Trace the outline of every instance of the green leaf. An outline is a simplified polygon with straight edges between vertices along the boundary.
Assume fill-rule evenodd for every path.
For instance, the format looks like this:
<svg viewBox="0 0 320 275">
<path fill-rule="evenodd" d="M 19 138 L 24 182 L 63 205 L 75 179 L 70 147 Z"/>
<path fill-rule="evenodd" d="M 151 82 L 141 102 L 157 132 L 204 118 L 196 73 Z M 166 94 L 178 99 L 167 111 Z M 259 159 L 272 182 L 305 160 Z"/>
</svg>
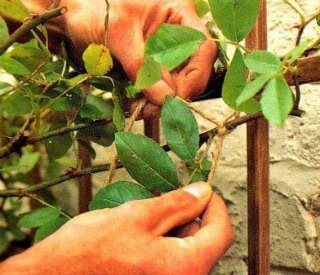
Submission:
<svg viewBox="0 0 320 275">
<path fill-rule="evenodd" d="M 37 43 L 34 43 L 33 41 L 29 42 L 26 44 L 17 44 L 19 43 L 14 44 L 12 51 L 10 51 L 9 56 L 13 58 L 18 61 L 31 71 L 35 71 L 39 66 L 45 63 L 50 61 L 50 54 L 49 56 L 39 48 L 38 49 Z"/>
<path fill-rule="evenodd" d="M 197 12 L 200 18 L 201 17 L 202 17 L 207 14 L 210 10 L 210 8 L 208 2 L 205 0 L 194 0 L 194 2 Z"/>
<path fill-rule="evenodd" d="M 81 93 L 77 90 L 76 89 L 72 91 L 57 99 L 50 107 L 50 109 L 57 111 L 64 112 L 70 111 L 73 108 L 79 108 L 81 105 Z M 60 91 L 62 92 L 55 93 L 56 96 L 58 96 L 67 89 L 65 88 L 64 88 Z"/>
<path fill-rule="evenodd" d="M 265 117 L 271 122 L 276 125 L 280 127 L 284 127 L 287 118 L 292 109 L 294 104 L 293 95 L 291 90 L 286 81 L 283 77 L 278 77 L 271 80 L 267 85 L 262 95 L 261 99 L 262 111 Z"/>
<path fill-rule="evenodd" d="M 28 114 L 32 112 L 32 106 L 31 99 L 25 95 L 26 94 L 22 91 L 16 91 L 16 92 L 12 94 L 7 97 L 4 103 L 5 109 L 9 115 L 16 116 Z"/>
<path fill-rule="evenodd" d="M 184 103 L 177 99 L 171 97 L 167 97 L 164 105 L 162 109 L 161 118 L 164 135 L 167 141 L 169 146 L 173 151 L 176 155 L 186 162 L 190 164 L 194 162 L 197 151 L 199 148 L 199 131 L 197 122 L 194 116 L 191 111 Z"/>
<path fill-rule="evenodd" d="M 247 55 L 245 59 L 245 63 L 248 68 L 253 71 L 260 74 L 274 74 L 278 73 L 281 69 L 282 65 L 281 60 L 277 56 L 270 52 L 266 51 L 256 51 Z"/>
<path fill-rule="evenodd" d="M 56 136 L 46 140 L 44 143 L 50 160 L 58 159 L 62 157 L 68 152 L 71 147 L 73 143 L 73 141 L 70 133 L 66 133 L 66 134 Z M 62 123 L 56 122 L 58 123 L 54 123 L 50 128 L 50 131 L 56 130 L 66 126 L 64 123 Z"/>
<path fill-rule="evenodd" d="M 16 211 L 19 210 L 15 207 L 14 207 L 9 210 L 5 211 L 4 212 L 6 219 L 7 225 L 8 223 L 8 228 L 10 232 L 13 236 L 15 240 L 20 240 L 20 241 L 25 239 L 25 235 L 17 225 L 20 218 L 16 216 Z"/>
<path fill-rule="evenodd" d="M 6 41 L 9 37 L 9 30 L 5 20 L 1 17 L 0 18 L 0 43 L 2 43 Z"/>
<path fill-rule="evenodd" d="M 289 60 L 287 60 L 291 63 L 295 61 L 303 55 L 305 51 L 317 41 L 317 38 L 313 38 L 315 39 L 309 39 L 305 41 L 296 47 L 292 52 Z"/>
<path fill-rule="evenodd" d="M 237 106 L 240 106 L 248 100 L 253 97 L 264 87 L 267 82 L 275 76 L 276 75 L 273 74 L 269 75 L 261 75 L 256 78 L 256 79 L 249 83 L 248 83 L 239 96 L 236 101 Z"/>
<path fill-rule="evenodd" d="M 50 235 L 54 233 L 68 221 L 68 219 L 66 218 L 56 218 L 58 219 L 51 220 L 44 224 L 40 227 L 37 230 L 35 236 L 34 243 L 36 243 L 44 239 Z"/>
<path fill-rule="evenodd" d="M 320 26 L 320 17 L 319 15 L 316 19 L 318 26 Z"/>
<path fill-rule="evenodd" d="M 80 138 L 81 137 L 87 137 L 93 142 L 105 147 L 109 147 L 114 142 L 116 130 L 115 124 L 111 123 L 110 122 L 107 126 L 103 125 L 80 130 L 78 134 Z"/>
<path fill-rule="evenodd" d="M 210 5 L 212 14 L 215 21 L 225 37 L 232 41 L 239 42 L 243 40 L 246 37 L 253 27 L 258 16 L 259 10 L 259 0 L 209 0 Z"/>
<path fill-rule="evenodd" d="M 12 90 L 12 86 L 10 84 L 6 82 L 0 82 L 0 96 L 7 93 L 8 92 Z"/>
<path fill-rule="evenodd" d="M 89 206 L 89 211 L 100 209 L 109 208 L 113 208 L 125 203 L 129 201 L 147 199 L 153 197 L 152 193 L 142 186 L 132 182 L 122 181 L 123 182 L 118 182 L 110 185 L 104 188 L 100 189 Z"/>
<path fill-rule="evenodd" d="M 151 57 L 157 62 L 161 64 L 171 71 L 180 65 L 190 57 L 198 48 L 201 42 L 206 41 L 206 36 L 201 32 L 194 29 L 178 25 L 163 24 L 157 31 L 154 35 L 150 36 L 146 42 L 145 57 Z"/>
<path fill-rule="evenodd" d="M 83 59 L 85 66 L 86 69 L 89 74 L 93 76 L 102 76 L 106 74 L 111 70 L 113 66 L 113 62 L 109 49 L 105 46 L 103 45 L 91 44 L 86 50 L 83 55 Z"/>
<path fill-rule="evenodd" d="M 0 170 L 1 172 L 5 172 L 9 173 L 13 172 L 17 173 L 26 174 L 31 171 L 38 162 L 40 158 L 40 153 L 36 152 L 25 152 L 19 160 L 18 164 L 13 166 L 8 166 L 1 169 Z"/>
<path fill-rule="evenodd" d="M 2 55 L 4 56 L 0 56 L 0 67 L 4 69 L 7 73 L 15 75 L 19 75 L 23 76 L 27 75 L 31 73 L 30 70 L 21 63 L 18 61 L 6 55 Z"/>
<path fill-rule="evenodd" d="M 124 131 L 125 125 L 125 115 L 122 106 L 120 96 L 117 91 L 114 90 L 112 94 L 113 96 L 113 101 L 114 105 L 113 112 L 113 123 L 115 124 L 117 131 Z"/>
<path fill-rule="evenodd" d="M 61 210 L 54 208 L 48 207 L 44 207 L 35 210 L 22 216 L 19 221 L 18 224 L 19 227 L 28 228 L 36 228 L 50 221 L 59 217 L 61 213 Z"/>
<path fill-rule="evenodd" d="M 10 242 L 8 236 L 8 232 L 4 227 L 0 227 L 0 257 L 1 255 L 7 248 Z"/>
<path fill-rule="evenodd" d="M 260 111 L 260 104 L 256 101 L 254 99 L 250 99 L 241 105 L 237 106 L 236 102 L 242 91 L 245 88 L 247 80 L 246 79 L 246 70 L 244 62 L 243 57 L 239 48 L 235 53 L 235 54 L 226 74 L 222 90 L 222 95 L 224 102 L 232 108 L 236 110 L 245 112 L 250 113 L 254 113 Z"/>
<path fill-rule="evenodd" d="M 201 181 L 207 181 L 211 169 L 212 163 L 209 161 L 205 159 L 204 159 L 201 164 L 200 167 L 197 167 L 197 170 L 191 180 L 191 183 Z M 188 169 L 189 171 L 189 177 L 191 176 L 194 171 L 196 167 L 192 166 Z"/>
<path fill-rule="evenodd" d="M 154 84 L 158 82 L 162 78 L 162 74 L 161 65 L 152 58 L 153 57 L 146 56 L 144 60 L 143 66 L 142 66 L 138 72 L 137 79 L 134 87 L 138 90 L 142 90 L 146 89 L 150 87 Z"/>
<path fill-rule="evenodd" d="M 78 166 L 77 160 L 72 156 L 65 156 L 67 155 L 64 156 L 60 158 L 55 160 L 58 163 L 66 167 L 73 168 L 75 168 L 75 170 Z"/>
<path fill-rule="evenodd" d="M 137 95 L 141 93 L 141 91 L 136 89 L 134 86 L 135 85 L 127 85 L 125 88 L 124 94 L 126 98 L 135 98 Z"/>
<path fill-rule="evenodd" d="M 113 115 L 113 110 L 112 106 L 111 106 L 100 97 L 94 96 L 89 94 L 86 98 L 85 103 L 81 108 L 80 111 L 80 116 L 83 118 L 88 118 L 93 120 L 106 119 L 112 119 Z"/>
<path fill-rule="evenodd" d="M 27 9 L 22 3 L 20 0 L 0 0 L 0 13 L 9 17 L 16 20 L 21 21 L 27 17 L 31 15 L 30 14 Z"/>
<path fill-rule="evenodd" d="M 88 78 L 87 74 L 81 74 L 79 75 L 78 75 L 70 79 L 66 79 L 65 81 L 68 85 L 69 87 L 73 87 L 79 85 L 77 84 L 83 81 Z"/>
<path fill-rule="evenodd" d="M 117 149 L 121 162 L 127 170 L 131 176 L 150 191 L 167 192 L 176 189 L 178 186 L 178 180 L 176 168 L 173 162 L 166 152 L 154 141 L 144 136 L 130 133 L 125 133 L 117 133 L 115 141 Z"/>
</svg>

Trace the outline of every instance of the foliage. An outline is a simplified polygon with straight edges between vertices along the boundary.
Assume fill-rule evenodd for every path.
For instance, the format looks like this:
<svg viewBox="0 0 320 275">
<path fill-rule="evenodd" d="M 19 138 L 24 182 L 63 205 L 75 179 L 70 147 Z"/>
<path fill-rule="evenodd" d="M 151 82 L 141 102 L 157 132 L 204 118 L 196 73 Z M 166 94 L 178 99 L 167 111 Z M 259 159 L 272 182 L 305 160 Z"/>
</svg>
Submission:
<svg viewBox="0 0 320 275">
<path fill-rule="evenodd" d="M 32 39 L 24 43 L 15 40 L 9 49 L 0 54 L 0 67 L 13 78 L 14 82 L 0 82 L 0 178 L 5 190 L 0 192 L 1 201 L 0 208 L 6 226 L 0 226 L 0 253 L 4 251 L 11 241 L 26 238 L 21 228 L 36 228 L 35 243 L 59 229 L 71 217 L 65 212 L 49 203 L 50 192 L 43 194 L 46 200 L 34 195 L 34 183 L 37 191 L 43 191 L 47 188 L 81 175 L 105 171 L 110 165 L 91 167 L 81 171 L 81 161 L 77 157 L 80 146 L 88 151 L 93 160 L 96 154 L 92 144 L 108 147 L 115 143 L 118 155 L 114 164 L 121 163 L 137 183 L 120 181 L 99 190 L 90 205 L 90 210 L 115 207 L 128 201 L 148 198 L 169 191 L 198 180 L 210 182 L 216 166 L 225 133 L 227 123 L 241 112 L 257 115 L 261 111 L 265 118 L 279 127 L 284 127 L 287 118 L 298 102 L 299 90 L 294 94 L 285 79 L 287 72 L 297 76 L 297 59 L 313 48 L 319 47 L 319 39 L 311 39 L 300 42 L 302 33 L 298 38 L 296 47 L 283 56 L 279 56 L 269 51 L 251 51 L 240 44 L 252 29 L 258 15 L 259 0 L 209 0 L 209 6 L 205 0 L 194 0 L 200 17 L 210 12 L 218 26 L 213 38 L 207 38 L 202 32 L 180 25 L 164 24 L 146 41 L 143 65 L 140 69 L 135 83 L 128 81 L 125 76 L 113 69 L 113 62 L 109 49 L 103 45 L 91 44 L 83 54 L 84 68 L 75 67 L 64 49 L 62 56 L 55 56 L 48 48 L 48 38 L 44 26 L 39 26 L 32 31 Z M 188 60 L 204 41 L 218 42 L 220 50 L 219 61 L 220 66 L 228 66 L 222 90 L 223 101 L 236 111 L 220 121 L 196 109 L 193 105 L 178 98 L 168 97 L 162 109 L 161 119 L 164 136 L 170 150 L 184 163 L 189 178 L 183 178 L 169 154 L 159 144 L 144 136 L 128 132 L 126 118 L 127 114 L 126 103 L 140 97 L 140 92 L 150 87 L 162 78 L 162 68 L 172 71 Z M 0 13 L 20 21 L 31 15 L 19 0 L 0 1 Z M 198 125 L 190 108 L 217 125 L 210 133 L 206 148 L 201 151 Z M 11 197 L 28 197 L 46 206 L 21 216 L 17 214 L 20 210 L 20 200 Z M 11 38 L 6 22 L 0 16 L 0 46 Z M 218 144 L 212 162 L 207 159 L 207 153 L 214 141 Z M 234 51 L 230 55 L 225 52 L 226 45 L 233 47 Z M 40 174 L 42 182 L 34 182 L 34 173 Z M 319 18 L 319 14 L 305 21 L 310 22 Z"/>
</svg>

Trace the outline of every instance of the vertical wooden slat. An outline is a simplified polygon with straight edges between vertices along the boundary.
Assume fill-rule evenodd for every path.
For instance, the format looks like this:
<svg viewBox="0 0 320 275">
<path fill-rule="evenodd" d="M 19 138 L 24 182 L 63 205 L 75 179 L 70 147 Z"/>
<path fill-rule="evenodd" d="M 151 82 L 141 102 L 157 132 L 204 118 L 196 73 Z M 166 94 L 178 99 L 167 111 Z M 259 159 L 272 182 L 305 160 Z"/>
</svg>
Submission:
<svg viewBox="0 0 320 275">
<path fill-rule="evenodd" d="M 90 175 L 85 175 L 78 178 L 78 186 L 79 194 L 78 198 L 79 206 L 79 210 L 78 208 L 79 213 L 83 213 L 87 211 L 88 211 L 88 206 L 92 199 L 92 176 Z M 81 169 L 87 168 L 92 166 L 91 158 L 86 148 L 82 146 L 79 143 L 79 146 L 78 155 L 81 162 Z M 88 139 L 84 138 L 81 139 L 85 142 L 90 142 Z"/>
<path fill-rule="evenodd" d="M 270 252 L 269 197 L 269 130 L 268 123 L 264 118 L 259 118 L 247 124 L 247 141 L 248 175 L 248 239 L 249 275 L 266 275 L 270 273 Z M 246 41 L 246 46 L 251 49 L 267 49 L 267 13 L 266 0 L 260 0 L 261 9 L 258 21 Z"/>
</svg>

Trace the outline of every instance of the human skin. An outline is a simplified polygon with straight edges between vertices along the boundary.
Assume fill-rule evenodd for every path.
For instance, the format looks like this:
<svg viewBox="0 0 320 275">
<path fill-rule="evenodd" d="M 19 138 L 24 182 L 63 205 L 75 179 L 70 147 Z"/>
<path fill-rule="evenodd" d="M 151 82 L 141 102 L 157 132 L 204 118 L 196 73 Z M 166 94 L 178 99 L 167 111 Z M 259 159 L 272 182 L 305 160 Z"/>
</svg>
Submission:
<svg viewBox="0 0 320 275">
<path fill-rule="evenodd" d="M 209 37 L 210 35 L 205 25 L 197 14 L 193 0 L 110 0 L 110 9 L 107 45 L 114 57 L 120 62 L 129 78 L 135 81 L 139 69 L 142 65 L 145 45 L 145 40 L 151 35 L 164 23 L 179 24 L 199 30 Z M 217 57 L 217 45 L 213 42 L 205 41 L 191 58 L 178 68 L 170 72 L 162 67 L 163 75 L 162 80 L 143 92 L 150 102 L 145 110 L 145 116 L 150 116 L 157 111 L 164 101 L 166 96 L 178 96 L 184 99 L 190 99 L 202 93 L 206 87 L 213 69 L 213 65 Z M 69 10 L 63 17 L 50 22 L 51 27 L 67 37 L 71 43 L 72 51 L 76 56 L 81 61 L 81 55 L 88 45 L 92 43 L 104 44 L 105 30 L 106 5 L 105 0 L 62 0 L 59 6 L 66 6 Z M 43 1 L 23 0 L 29 9 L 35 14 L 44 12 L 54 1 Z"/>
<path fill-rule="evenodd" d="M 99 210 L 94 211 L 77 216 L 68 222 L 55 233 L 20 255 L 11 258 L 0 265 L 0 274 L 6 275 L 35 274 L 111 274 L 120 275 L 125 274 L 180 275 L 202 275 L 209 274 L 215 264 L 226 251 L 233 241 L 234 236 L 226 206 L 221 198 L 215 194 L 207 183 L 198 182 L 179 190 L 173 191 L 157 198 L 128 202 L 116 208 Z M 180 227 L 178 233 L 174 236 L 168 234 L 172 229 Z M 193 221 L 202 214 L 201 225 Z"/>
</svg>

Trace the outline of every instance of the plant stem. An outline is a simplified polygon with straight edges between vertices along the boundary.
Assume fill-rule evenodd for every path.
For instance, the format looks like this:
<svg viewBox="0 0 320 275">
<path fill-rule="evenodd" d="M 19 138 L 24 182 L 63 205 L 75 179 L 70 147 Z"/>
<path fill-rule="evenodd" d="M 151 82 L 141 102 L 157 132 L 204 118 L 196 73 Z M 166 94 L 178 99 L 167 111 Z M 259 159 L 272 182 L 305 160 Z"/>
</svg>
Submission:
<svg viewBox="0 0 320 275">
<path fill-rule="evenodd" d="M 77 178 L 85 175 L 98 173 L 108 171 L 110 167 L 110 164 L 101 165 L 95 166 L 81 170 L 75 171 L 71 171 L 68 173 L 52 180 L 43 182 L 23 189 L 9 189 L 0 191 L 0 197 L 22 197 L 28 195 L 26 194 L 35 193 L 67 181 L 71 179 Z M 231 131 L 235 129 L 239 126 L 249 122 L 263 116 L 262 113 L 257 113 L 252 115 L 245 115 L 241 117 L 232 120 L 226 123 L 225 127 L 227 131 Z M 200 135 L 200 146 L 206 142 L 218 134 L 218 127 L 214 128 L 201 134 Z M 290 115 L 297 116 L 301 116 L 301 111 L 295 109 Z M 167 152 L 171 150 L 167 145 L 161 147 Z M 123 166 L 119 163 L 116 168 L 122 168 Z"/>
<path fill-rule="evenodd" d="M 305 17 L 303 13 L 294 5 L 288 0 L 283 0 L 283 2 L 284 2 L 294 10 L 300 17 L 301 18 L 301 22 L 304 22 L 305 21 Z"/>
<path fill-rule="evenodd" d="M 35 193 L 51 187 L 67 181 L 73 179 L 80 177 L 84 175 L 93 174 L 103 172 L 108 170 L 110 166 L 109 164 L 103 164 L 105 165 L 92 166 L 94 167 L 87 168 L 77 171 L 71 171 L 66 174 L 52 180 L 47 181 L 37 184 L 21 189 L 9 189 L 0 191 L 0 197 L 23 197 L 33 193 Z"/>
<path fill-rule="evenodd" d="M 23 87 L 28 81 L 32 80 L 32 79 L 43 67 L 44 66 L 48 63 L 46 62 L 41 64 L 40 64 L 37 69 L 33 72 L 26 78 L 22 81 L 18 83 L 18 84 L 8 91 L 7 91 L 0 96 L 2 96 L 6 95 L 15 91 Z"/>
<path fill-rule="evenodd" d="M 90 79 L 90 77 L 88 74 L 87 76 L 79 81 L 74 85 L 70 87 L 63 92 L 58 96 L 53 99 L 48 105 L 44 107 L 44 111 L 41 114 L 41 119 L 46 113 L 46 109 L 50 108 L 55 102 L 63 96 L 67 94 L 74 89 L 85 82 Z"/>
<path fill-rule="evenodd" d="M 75 131 L 90 128 L 97 126 L 108 124 L 112 121 L 110 120 L 98 120 L 88 123 L 84 123 L 71 126 L 65 127 L 46 133 L 46 134 L 34 137 L 29 137 L 21 136 L 21 134 L 20 134 L 18 139 L 15 139 L 8 144 L 1 150 L 0 151 L 0 159 L 5 157 L 12 153 L 17 151 L 23 147 L 24 147 L 28 145 L 32 145 L 36 143 L 56 136 L 61 135 Z"/>
<path fill-rule="evenodd" d="M 309 17 L 309 18 L 302 21 L 300 26 L 299 27 L 299 28 L 296 41 L 296 46 L 298 46 L 300 44 L 302 37 L 304 31 L 307 26 L 308 25 L 314 20 L 318 17 L 320 16 L 320 10 L 318 10 L 315 14 Z"/>
<path fill-rule="evenodd" d="M 142 98 L 142 99 L 131 116 L 130 118 L 129 118 L 124 130 L 125 132 L 129 132 L 131 131 L 134 124 L 134 123 L 137 119 L 141 113 L 143 109 L 147 103 L 147 99 L 146 98 Z M 117 153 L 112 163 L 111 164 L 107 181 L 107 185 L 109 185 L 112 181 L 115 171 L 119 162 L 119 156 Z"/>
<path fill-rule="evenodd" d="M 65 7 L 60 7 L 62 8 L 55 9 L 29 19 L 24 23 L 4 42 L 0 45 L 0 55 L 4 53 L 10 46 L 16 42 L 18 42 L 23 36 L 27 34 L 33 29 L 39 25 L 40 25 L 51 19 L 59 16 L 62 15 L 67 12 L 67 8 Z"/>
<path fill-rule="evenodd" d="M 61 211 L 61 215 L 65 217 L 70 220 L 71 218 L 72 220 L 72 216 L 71 215 L 66 213 L 66 212 L 61 210 L 61 209 L 54 206 L 50 204 L 43 199 L 39 196 L 34 194 L 29 194 L 25 196 L 28 197 L 39 202 L 41 204 L 45 206 L 49 207 L 53 209 L 56 209 Z"/>
<path fill-rule="evenodd" d="M 7 156 L 9 154 L 10 154 L 11 149 L 16 142 L 23 136 L 23 133 L 29 125 L 32 119 L 32 115 L 31 114 L 27 120 L 26 120 L 21 128 L 15 137 L 10 140 L 10 142 L 5 146 L 1 149 L 0 150 L 0 158 Z"/>
<path fill-rule="evenodd" d="M 251 50 L 244 46 L 239 43 L 228 40 L 223 40 L 215 38 L 212 38 L 210 37 L 206 39 L 209 41 L 222 43 L 229 44 L 230 44 L 238 47 L 244 50 L 244 51 L 249 53 L 252 52 Z"/>
</svg>

